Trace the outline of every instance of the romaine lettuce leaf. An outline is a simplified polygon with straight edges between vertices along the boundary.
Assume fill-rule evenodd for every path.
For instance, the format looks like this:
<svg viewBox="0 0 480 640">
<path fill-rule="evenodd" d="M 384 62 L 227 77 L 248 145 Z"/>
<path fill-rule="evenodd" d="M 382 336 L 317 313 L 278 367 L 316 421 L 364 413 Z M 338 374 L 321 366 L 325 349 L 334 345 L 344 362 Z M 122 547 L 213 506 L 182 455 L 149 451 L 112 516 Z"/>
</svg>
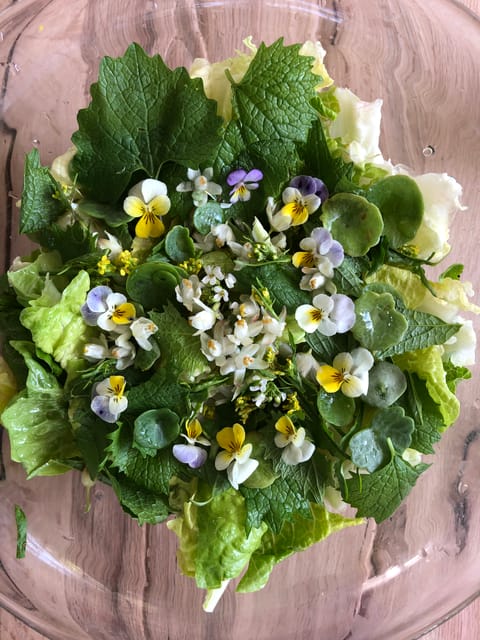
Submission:
<svg viewBox="0 0 480 640">
<path fill-rule="evenodd" d="M 460 406 L 459 401 L 455 395 L 449 388 L 446 379 L 446 375 L 442 360 L 442 347 L 438 346 L 433 346 L 428 348 L 402 354 L 393 357 L 394 363 L 404 371 L 417 374 L 419 378 L 426 381 L 426 386 L 429 394 L 433 401 L 438 404 L 445 423 L 445 428 L 451 425 L 458 418 Z"/>
<path fill-rule="evenodd" d="M 67 372 L 74 368 L 77 360 L 82 357 L 82 348 L 91 330 L 85 323 L 80 313 L 80 309 L 86 298 L 90 285 L 90 279 L 87 271 L 80 271 L 62 293 L 60 299 L 52 304 L 52 297 L 44 294 L 30 302 L 30 307 L 23 310 L 20 316 L 21 323 L 31 331 L 35 344 L 48 354 L 52 355 Z"/>
<path fill-rule="evenodd" d="M 48 372 L 33 356 L 35 347 L 31 342 L 12 342 L 12 346 L 24 357 L 28 370 L 26 388 L 16 395 L 1 415 L 1 422 L 8 431 L 11 445 L 11 459 L 23 465 L 30 477 L 38 475 L 56 475 L 67 471 L 71 468 L 66 461 L 79 455 L 68 418 L 67 409 L 64 393 L 54 375 Z"/>
<path fill-rule="evenodd" d="M 312 519 L 306 519 L 297 515 L 292 522 L 285 522 L 280 532 L 276 535 L 270 530 L 263 535 L 260 545 L 253 553 L 246 571 L 237 588 L 238 592 L 250 592 L 258 590 L 264 587 L 275 564 L 299 551 L 304 550 L 335 532 L 347 527 L 361 524 L 365 521 L 360 518 L 346 518 L 341 515 L 328 512 L 322 505 L 311 503 Z"/>
<path fill-rule="evenodd" d="M 221 588 L 223 581 L 238 577 L 254 552 L 259 546 L 263 535 L 268 527 L 263 522 L 259 528 L 251 528 L 248 536 L 245 531 L 246 511 L 244 498 L 231 488 L 211 498 L 204 504 L 185 501 L 183 514 L 167 522 L 167 526 L 179 536 L 178 563 L 183 573 L 195 578 L 198 587 L 206 589 Z M 195 498 L 200 499 L 198 491 Z"/>
</svg>

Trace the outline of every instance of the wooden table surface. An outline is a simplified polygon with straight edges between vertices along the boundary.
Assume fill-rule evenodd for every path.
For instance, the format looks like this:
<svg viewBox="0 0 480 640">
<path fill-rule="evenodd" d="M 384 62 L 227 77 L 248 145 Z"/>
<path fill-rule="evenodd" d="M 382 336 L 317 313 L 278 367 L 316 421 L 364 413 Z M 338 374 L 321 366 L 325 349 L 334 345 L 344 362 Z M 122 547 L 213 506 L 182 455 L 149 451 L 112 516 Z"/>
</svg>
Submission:
<svg viewBox="0 0 480 640">
<path fill-rule="evenodd" d="M 461 611 L 435 629 L 424 636 L 425 640 L 480 640 L 480 599 L 477 599 Z M 46 640 L 44 636 L 21 622 L 5 610 L 0 607 L 0 640 Z M 464 0 L 463 4 L 471 10 L 480 15 L 480 0 Z M 9 5 L 9 0 L 0 0 L 0 10 Z M 456 0 L 451 0 L 458 4 L 462 3 Z"/>
</svg>

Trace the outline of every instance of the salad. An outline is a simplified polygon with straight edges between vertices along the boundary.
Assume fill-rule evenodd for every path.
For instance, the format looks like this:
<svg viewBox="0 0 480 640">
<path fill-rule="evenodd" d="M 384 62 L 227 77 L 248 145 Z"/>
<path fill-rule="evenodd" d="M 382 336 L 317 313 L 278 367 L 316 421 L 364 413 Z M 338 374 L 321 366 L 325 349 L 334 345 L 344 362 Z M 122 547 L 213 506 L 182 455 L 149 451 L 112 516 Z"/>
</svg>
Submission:
<svg viewBox="0 0 480 640">
<path fill-rule="evenodd" d="M 168 68 L 158 55 L 150 57 L 135 43 L 119 59 L 104 58 L 87 108 L 80 110 L 71 149 L 45 168 L 36 148 L 26 156 L 19 229 L 39 245 L 30 256 L 16 259 L 0 281 L 0 328 L 4 350 L 0 363 L 0 420 L 8 432 L 12 459 L 22 464 L 29 478 L 80 470 L 87 493 L 97 480 L 110 484 L 125 512 L 142 525 L 163 523 L 178 536 L 178 567 L 207 592 L 203 608 L 211 612 L 231 579 L 237 579 L 237 592 L 261 590 L 277 562 L 343 528 L 374 518 L 378 522 L 390 517 L 428 467 L 423 460 L 458 416 L 457 383 L 469 378 L 475 351 L 475 334 L 467 313 L 478 313 L 470 283 L 462 278 L 463 265 L 447 263 L 435 279 L 428 269 L 446 261 L 452 213 L 461 209 L 461 186 L 447 173 L 416 175 L 384 158 L 379 147 L 381 99 L 367 104 L 349 90 L 335 85 L 325 68 L 321 43 L 255 45 L 247 38 L 244 52 L 222 62 L 195 61 L 190 70 Z M 17 510 L 18 529 L 24 531 L 23 511 Z"/>
</svg>

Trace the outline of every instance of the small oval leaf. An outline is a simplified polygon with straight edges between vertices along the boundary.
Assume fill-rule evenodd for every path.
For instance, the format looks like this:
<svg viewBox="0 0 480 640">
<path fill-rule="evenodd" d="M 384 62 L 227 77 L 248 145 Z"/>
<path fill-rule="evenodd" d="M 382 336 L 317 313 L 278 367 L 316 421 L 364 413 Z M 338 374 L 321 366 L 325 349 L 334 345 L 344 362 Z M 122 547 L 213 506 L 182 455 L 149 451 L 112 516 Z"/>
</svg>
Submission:
<svg viewBox="0 0 480 640">
<path fill-rule="evenodd" d="M 394 175 L 385 178 L 375 183 L 367 192 L 367 199 L 379 208 L 384 222 L 384 234 L 393 248 L 397 248 L 411 241 L 415 236 L 423 218 L 424 206 L 423 198 L 420 189 L 413 179 L 405 175 Z"/>
<path fill-rule="evenodd" d="M 134 427 L 134 442 L 137 447 L 149 454 L 170 445 L 178 436 L 180 432 L 179 418 L 176 413 L 166 408 L 160 409 L 152 409 L 143 413 L 135 420 Z"/>
<path fill-rule="evenodd" d="M 355 257 L 364 256 L 369 249 L 377 244 L 383 231 L 383 222 L 381 214 L 377 206 L 361 196 L 350 193 L 337 193 L 323 204 L 321 218 L 324 225 L 331 233 L 334 239 L 341 243 L 346 254 Z"/>
</svg>

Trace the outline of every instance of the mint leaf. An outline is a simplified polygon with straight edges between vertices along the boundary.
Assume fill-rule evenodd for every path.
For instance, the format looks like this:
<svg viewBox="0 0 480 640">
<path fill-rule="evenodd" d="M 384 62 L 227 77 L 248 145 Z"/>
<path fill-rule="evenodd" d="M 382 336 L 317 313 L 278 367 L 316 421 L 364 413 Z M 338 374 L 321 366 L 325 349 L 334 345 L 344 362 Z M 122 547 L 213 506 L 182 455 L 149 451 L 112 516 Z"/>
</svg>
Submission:
<svg viewBox="0 0 480 640">
<path fill-rule="evenodd" d="M 17 532 L 16 557 L 17 559 L 21 559 L 25 557 L 26 552 L 27 538 L 27 521 L 26 516 L 24 512 L 19 505 L 15 505 L 15 516 Z"/>
<path fill-rule="evenodd" d="M 68 209 L 69 205 L 58 182 L 52 176 L 48 168 L 41 166 L 38 149 L 33 149 L 25 158 L 24 181 L 21 203 L 20 228 L 20 233 L 32 233 L 49 227 L 62 214 Z"/>
<path fill-rule="evenodd" d="M 164 162 L 171 161 L 193 169 L 209 161 L 220 141 L 219 132 L 222 121 L 216 114 L 216 102 L 205 97 L 201 79 L 191 79 L 184 67 L 170 70 L 158 55 L 149 57 L 138 44 L 131 44 L 122 58 L 104 58 L 100 66 L 98 82 L 91 86 L 92 101 L 90 105 L 78 113 L 79 130 L 71 136 L 77 150 L 72 162 L 72 171 L 78 175 L 78 181 L 85 193 L 102 202 L 115 202 L 127 187 L 133 174 L 139 170 L 151 177 L 157 177 Z"/>
<path fill-rule="evenodd" d="M 130 515 L 133 519 L 137 520 L 139 525 L 146 524 L 157 524 L 165 520 L 169 514 L 167 499 L 163 496 L 148 490 L 136 484 L 121 474 L 114 476 L 108 472 L 108 475 L 116 495 L 124 511 Z"/>
<path fill-rule="evenodd" d="M 315 121 L 309 132 L 307 143 L 303 149 L 302 158 L 305 164 L 304 172 L 310 175 L 319 177 L 326 185 L 331 194 L 335 193 L 337 185 L 342 178 L 350 175 L 354 163 L 346 163 L 339 157 L 333 158 L 328 147 L 327 138 L 320 119 L 318 115 Z M 317 107 L 318 103 L 314 101 L 314 106 Z"/>
<path fill-rule="evenodd" d="M 284 46 L 281 38 L 269 46 L 261 44 L 242 81 L 232 86 L 233 120 L 227 125 L 223 139 L 214 162 L 216 172 L 222 174 L 241 166 L 247 169 L 255 167 L 263 171 L 264 177 L 257 193 L 253 197 L 254 202 L 262 193 L 277 196 L 290 176 L 299 172 L 301 163 L 296 146 L 305 144 L 311 126 L 317 116 L 309 101 L 315 96 L 315 87 L 318 80 L 310 71 L 311 62 L 309 58 L 298 54 L 299 45 Z"/>
<path fill-rule="evenodd" d="M 393 455 L 391 461 L 384 467 L 371 474 L 356 474 L 350 479 L 346 481 L 348 491 L 346 498 L 350 504 L 358 509 L 357 516 L 362 517 L 372 517 L 378 522 L 385 520 L 394 512 L 408 494 L 420 475 L 429 466 L 424 464 L 418 465 L 414 468 L 397 455 Z"/>
<path fill-rule="evenodd" d="M 150 312 L 151 320 L 158 326 L 158 331 L 153 338 L 159 344 L 161 356 L 161 363 L 168 371 L 172 379 L 186 382 L 193 381 L 199 374 L 208 372 L 210 368 L 206 359 L 201 350 L 201 345 L 199 337 L 194 335 L 195 331 L 190 326 L 187 321 L 170 302 L 161 313 Z"/>
<path fill-rule="evenodd" d="M 280 477 L 271 485 L 263 489 L 250 489 L 241 485 L 240 491 L 245 499 L 247 511 L 247 529 L 260 526 L 263 520 L 274 533 L 279 533 L 285 521 L 291 521 L 296 514 L 308 519 L 312 517 L 308 500 L 304 496 L 304 491 L 300 479 L 293 474 L 288 477 Z"/>
<path fill-rule="evenodd" d="M 414 420 L 415 424 L 415 428 L 412 434 L 412 438 L 411 447 L 425 454 L 434 454 L 433 445 L 440 440 L 441 434 L 445 429 L 445 422 L 441 412 L 440 406 L 432 399 L 428 391 L 425 381 L 421 379 L 415 374 L 408 375 L 408 387 L 406 397 L 406 411 Z"/>
<path fill-rule="evenodd" d="M 167 408 L 178 413 L 180 415 L 186 415 L 188 412 L 188 391 L 186 387 L 179 384 L 174 377 L 169 374 L 165 368 L 160 368 L 145 382 L 131 388 L 128 392 L 128 413 L 138 415 L 149 409 L 156 409 Z"/>
<path fill-rule="evenodd" d="M 312 124 L 317 117 L 309 102 L 315 95 L 315 88 L 318 79 L 310 72 L 311 60 L 307 57 L 299 55 L 300 45 L 283 46 L 283 38 L 268 46 L 262 43 L 241 82 L 232 86 L 232 99 L 235 114 L 242 123 L 241 133 L 246 146 L 257 143 L 287 140 L 305 142 Z"/>
<path fill-rule="evenodd" d="M 238 282 L 246 291 L 250 292 L 252 285 L 262 288 L 266 288 L 269 292 L 274 307 L 277 312 L 281 311 L 283 307 L 286 307 L 288 312 L 293 313 L 300 304 L 310 303 L 311 297 L 308 292 L 300 290 L 299 285 L 300 278 L 299 271 L 290 264 L 284 263 L 276 262 L 272 263 L 252 266 L 246 265 L 236 274 Z"/>
<path fill-rule="evenodd" d="M 407 352 L 414 351 L 435 345 L 439 345 L 444 343 L 460 329 L 461 325 L 457 324 L 449 324 L 430 314 L 403 308 L 401 312 L 408 322 L 408 328 L 400 340 L 377 354 L 380 359 L 382 359 Z"/>
<path fill-rule="evenodd" d="M 339 266 L 335 268 L 333 281 L 339 291 L 348 296 L 359 297 L 362 293 L 364 284 L 362 276 L 363 276 L 362 270 L 367 271 L 367 263 L 361 258 L 353 258 L 347 255 Z"/>
</svg>

